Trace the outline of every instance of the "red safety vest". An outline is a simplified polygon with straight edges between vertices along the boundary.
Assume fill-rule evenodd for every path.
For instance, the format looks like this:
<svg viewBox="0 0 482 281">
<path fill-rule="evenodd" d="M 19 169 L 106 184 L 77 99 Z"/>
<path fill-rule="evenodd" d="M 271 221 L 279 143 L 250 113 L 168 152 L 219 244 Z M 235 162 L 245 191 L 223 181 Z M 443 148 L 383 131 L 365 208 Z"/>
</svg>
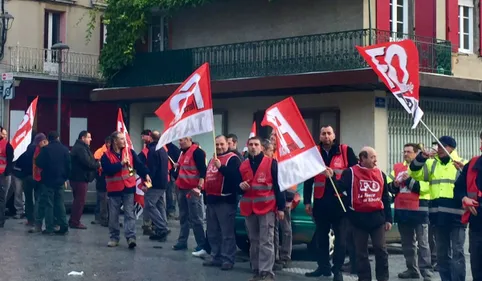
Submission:
<svg viewBox="0 0 482 281">
<path fill-rule="evenodd" d="M 468 197 L 469 197 L 476 200 L 479 198 L 477 197 L 482 197 L 482 193 L 478 188 L 476 184 L 477 174 L 477 170 L 476 172 L 473 168 L 475 164 L 478 160 L 480 156 L 478 156 L 471 159 L 467 172 L 467 177 L 466 181 L 467 185 L 467 193 Z"/>
<path fill-rule="evenodd" d="M 340 179 L 343 171 L 348 168 L 347 151 L 348 146 L 342 143 L 339 147 L 339 152 L 333 156 L 328 166 L 333 170 L 337 181 Z M 324 196 L 325 190 L 326 180 L 326 176 L 321 173 L 316 175 L 314 179 L 314 199 L 320 199 Z M 318 148 L 321 154 L 322 149 L 319 145 Z M 339 195 L 342 196 L 342 194 Z"/>
<path fill-rule="evenodd" d="M 395 209 L 417 211 L 420 207 L 420 203 L 419 194 L 412 192 L 403 185 L 405 184 L 400 184 L 400 191 L 395 197 Z M 394 178 L 396 179 L 399 174 L 408 170 L 408 166 L 406 166 L 402 163 L 396 163 L 394 166 L 394 171 L 395 175 Z"/>
<path fill-rule="evenodd" d="M 111 176 L 107 175 L 105 176 L 106 180 L 106 187 L 108 192 L 118 192 L 123 190 L 126 188 L 136 188 L 136 182 L 135 175 L 131 176 L 129 174 L 129 168 L 124 164 L 121 170 L 115 174 Z M 121 161 L 117 156 L 117 155 L 110 150 L 104 152 L 112 164 L 116 163 L 120 163 Z M 129 154 L 129 159 L 133 159 L 132 151 L 130 149 L 126 152 Z M 122 153 L 122 158 L 126 156 Z"/>
<path fill-rule="evenodd" d="M 193 156 L 194 152 L 199 146 L 193 143 L 190 148 L 184 153 L 180 156 L 179 161 L 179 173 L 178 177 L 176 181 L 176 185 L 181 189 L 192 189 L 197 188 L 200 178 L 200 174 L 196 166 Z"/>
<path fill-rule="evenodd" d="M 5 171 L 7 163 L 7 159 L 6 148 L 8 142 L 5 138 L 1 140 L 0 141 L 0 174 L 3 174 Z"/>
<path fill-rule="evenodd" d="M 240 167 L 240 171 L 243 181 L 246 181 L 250 184 L 251 188 L 245 191 L 240 201 L 240 212 L 242 216 L 249 216 L 253 213 L 257 215 L 263 215 L 276 210 L 276 203 L 275 194 L 273 188 L 273 180 L 271 170 L 272 158 L 264 156 L 255 174 L 254 175 L 248 159 L 243 162 Z"/>
<path fill-rule="evenodd" d="M 222 173 L 218 171 L 214 164 L 214 159 L 211 159 L 207 167 L 206 178 L 204 186 L 204 189 L 208 195 L 223 196 L 227 196 L 232 194 L 227 194 L 223 192 L 224 182 L 224 177 Z M 219 155 L 216 157 L 220 160 L 221 164 L 226 166 L 229 161 L 232 157 L 237 156 L 234 152 L 229 152 L 223 155 Z"/>
<path fill-rule="evenodd" d="M 354 211 L 363 213 L 368 212 L 372 212 L 384 209 L 384 206 L 382 201 L 382 197 L 384 186 L 384 180 L 381 171 L 377 168 L 370 169 L 362 167 L 358 164 L 350 168 L 352 173 L 352 193 L 351 204 Z"/>
<path fill-rule="evenodd" d="M 37 166 L 35 162 L 36 160 L 36 159 L 40 153 L 41 149 L 41 147 L 37 145 L 34 152 L 33 159 L 33 168 L 32 175 L 34 180 L 38 182 L 42 181 L 41 180 L 41 175 L 42 169 Z"/>
<path fill-rule="evenodd" d="M 146 145 L 142 150 L 141 152 L 143 153 L 146 159 L 146 166 L 147 164 L 147 158 L 148 152 L 148 148 Z"/>
</svg>

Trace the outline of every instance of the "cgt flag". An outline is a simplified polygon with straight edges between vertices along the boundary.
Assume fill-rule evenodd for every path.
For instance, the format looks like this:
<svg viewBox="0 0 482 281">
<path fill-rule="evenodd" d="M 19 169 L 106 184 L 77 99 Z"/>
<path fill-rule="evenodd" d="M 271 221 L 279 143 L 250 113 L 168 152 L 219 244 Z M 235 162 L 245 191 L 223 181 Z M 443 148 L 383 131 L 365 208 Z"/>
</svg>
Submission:
<svg viewBox="0 0 482 281">
<path fill-rule="evenodd" d="M 414 122 L 412 129 L 416 128 L 424 113 L 419 106 L 419 56 L 417 48 L 414 42 L 410 40 L 404 40 L 396 42 L 390 42 L 373 45 L 365 47 L 355 46 L 359 52 L 397 99 L 408 113 L 414 118 Z"/>
<path fill-rule="evenodd" d="M 276 137 L 277 145 L 278 175 L 278 180 L 281 191 L 287 190 L 294 185 L 296 185 L 323 172 L 326 168 L 316 145 L 305 123 L 293 98 L 290 97 L 280 102 L 275 104 L 266 110 L 264 118 L 261 125 L 272 127 Z"/>
<path fill-rule="evenodd" d="M 15 161 L 26 151 L 28 146 L 31 142 L 32 138 L 32 131 L 35 118 L 38 99 L 37 96 L 31 103 L 25 114 L 23 119 L 16 132 L 12 139 L 11 144 L 14 150 L 14 156 L 13 161 Z"/>
<path fill-rule="evenodd" d="M 165 128 L 157 145 L 156 150 L 171 142 L 185 137 L 189 137 L 213 131 L 214 125 L 210 79 L 209 64 L 205 63 L 194 72 L 187 80 L 183 82 L 169 98 L 154 112 L 164 122 Z"/>
<path fill-rule="evenodd" d="M 135 201 L 135 213 L 137 220 L 140 217 L 143 211 L 144 205 L 144 193 L 141 188 L 142 188 L 143 183 L 140 177 L 137 174 L 135 175 L 136 179 L 136 191 L 134 199 Z M 134 149 L 133 146 L 130 136 L 124 122 L 122 112 L 120 108 L 119 108 L 118 112 L 117 123 L 117 128 L 116 130 L 124 134 L 126 139 L 126 149 Z M 129 160 L 132 161 L 132 159 Z"/>
</svg>

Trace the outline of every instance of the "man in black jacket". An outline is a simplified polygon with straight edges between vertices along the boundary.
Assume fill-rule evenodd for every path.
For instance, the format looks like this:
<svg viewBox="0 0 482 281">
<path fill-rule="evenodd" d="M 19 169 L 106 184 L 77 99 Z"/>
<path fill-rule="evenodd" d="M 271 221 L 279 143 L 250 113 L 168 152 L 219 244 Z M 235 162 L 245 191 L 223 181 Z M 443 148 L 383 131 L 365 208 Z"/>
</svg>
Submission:
<svg viewBox="0 0 482 281">
<path fill-rule="evenodd" d="M 90 150 L 91 134 L 87 131 L 81 131 L 76 142 L 72 148 L 70 155 L 71 155 L 71 160 L 72 168 L 70 178 L 70 184 L 72 188 L 73 199 L 71 215 L 69 222 L 70 228 L 81 229 L 86 229 L 87 227 L 80 222 L 84 207 L 88 188 L 88 183 L 93 181 L 97 170 L 100 166 L 99 161 L 96 160 Z"/>
<path fill-rule="evenodd" d="M 164 148 L 162 148 L 156 151 L 156 147 L 160 137 L 159 132 L 154 131 L 151 135 L 152 139 L 152 142 L 148 144 L 147 161 L 147 167 L 148 167 L 153 187 L 144 189 L 145 211 L 152 222 L 154 226 L 154 233 L 148 238 L 162 242 L 166 241 L 167 236 L 169 232 L 167 225 L 165 198 L 165 194 L 168 182 L 168 155 Z"/>
<path fill-rule="evenodd" d="M 168 219 L 174 219 L 176 211 L 176 192 L 175 181 L 177 177 L 175 169 L 174 169 L 173 165 L 169 172 L 170 174 L 168 186 L 166 192 L 166 210 Z M 169 161 L 174 161 L 170 163 L 172 164 L 179 159 L 181 151 L 178 147 L 171 142 L 171 143 L 166 144 L 168 156 L 170 157 Z"/>
<path fill-rule="evenodd" d="M 42 232 L 45 234 L 66 234 L 68 231 L 68 225 L 66 219 L 66 214 L 64 202 L 64 190 L 71 171 L 70 153 L 67 147 L 60 143 L 58 133 L 52 130 L 48 136 L 49 144 L 42 148 L 34 163 L 41 169 L 41 182 L 45 187 L 41 195 L 40 201 L 39 205 L 45 206 L 45 219 L 46 229 Z M 54 232 L 54 212 L 56 217 L 56 221 L 60 228 Z"/>
<path fill-rule="evenodd" d="M 11 175 L 13 168 L 13 161 L 14 153 L 13 148 L 7 138 L 7 132 L 4 128 L 0 126 L 0 228 L 4 228 L 5 219 L 5 215 L 6 201 L 8 193 L 9 188 L 11 184 Z"/>
<path fill-rule="evenodd" d="M 226 138 L 227 138 L 227 142 L 229 151 L 235 153 L 240 159 L 244 159 L 243 155 L 239 152 L 237 148 L 238 142 L 238 138 L 236 134 L 230 133 L 232 134 L 228 134 Z"/>
</svg>

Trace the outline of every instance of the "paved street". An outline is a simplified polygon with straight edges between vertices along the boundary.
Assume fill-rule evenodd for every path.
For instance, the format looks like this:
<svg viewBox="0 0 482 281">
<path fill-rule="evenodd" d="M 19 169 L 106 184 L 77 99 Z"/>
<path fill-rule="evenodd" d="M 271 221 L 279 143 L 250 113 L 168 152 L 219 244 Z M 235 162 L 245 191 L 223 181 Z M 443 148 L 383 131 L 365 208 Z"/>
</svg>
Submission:
<svg viewBox="0 0 482 281">
<path fill-rule="evenodd" d="M 82 220 L 90 228 L 86 230 L 71 230 L 67 236 L 45 236 L 38 234 L 27 234 L 27 228 L 18 220 L 9 219 L 6 223 L 5 228 L 0 230 L 0 258 L 1 262 L 0 281 L 54 281 L 73 280 L 132 281 L 166 280 L 193 281 L 215 280 L 246 281 L 251 275 L 249 271 L 249 263 L 244 255 L 240 254 L 239 261 L 233 271 L 225 272 L 215 268 L 207 268 L 202 266 L 202 260 L 191 256 L 191 250 L 179 252 L 171 251 L 171 247 L 175 242 L 179 229 L 177 220 L 171 222 L 172 233 L 167 242 L 163 243 L 149 241 L 147 237 L 138 235 L 138 247 L 134 250 L 128 250 L 124 239 L 118 248 L 107 248 L 108 236 L 107 228 L 89 225 L 93 215 L 85 215 Z M 293 267 L 277 274 L 276 279 L 283 281 L 313 280 L 303 276 L 304 272 L 311 270 L 315 267 L 315 262 L 306 261 L 306 247 L 300 246 L 295 248 Z M 390 254 L 390 280 L 396 280 L 396 274 L 404 269 L 404 261 L 403 256 L 396 254 Z M 70 271 L 84 271 L 84 276 L 67 276 Z M 356 276 L 346 275 L 344 280 L 356 280 Z M 192 249 L 195 245 L 193 236 L 188 243 Z M 467 280 L 471 280 L 470 270 L 468 276 Z M 138 225 L 138 234 L 142 230 Z M 162 249 L 153 247 L 162 245 Z"/>
</svg>

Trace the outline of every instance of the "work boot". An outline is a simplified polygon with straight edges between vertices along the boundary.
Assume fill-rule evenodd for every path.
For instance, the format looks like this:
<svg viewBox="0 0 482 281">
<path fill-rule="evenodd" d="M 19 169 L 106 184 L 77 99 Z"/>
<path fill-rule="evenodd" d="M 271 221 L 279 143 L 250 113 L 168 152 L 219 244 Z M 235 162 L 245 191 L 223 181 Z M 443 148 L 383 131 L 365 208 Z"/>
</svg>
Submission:
<svg viewBox="0 0 482 281">
<path fill-rule="evenodd" d="M 333 280 L 334 281 L 343 281 L 343 274 L 340 272 L 336 272 L 338 273 L 334 273 Z"/>
<path fill-rule="evenodd" d="M 276 260 L 273 266 L 273 271 L 279 271 L 283 269 L 284 267 L 282 263 L 280 263 L 282 262 L 278 260 L 277 262 Z"/>
<path fill-rule="evenodd" d="M 206 259 L 203 263 L 202 265 L 208 267 L 220 267 L 222 266 L 222 262 L 218 260 L 214 260 L 211 256 L 210 258 L 206 258 Z"/>
<path fill-rule="evenodd" d="M 403 279 L 416 279 L 420 278 L 420 274 L 418 272 L 411 270 L 407 270 L 403 272 L 398 274 L 398 278 Z"/>
<path fill-rule="evenodd" d="M 166 242 L 167 240 L 167 234 L 152 234 L 154 235 L 150 235 L 149 238 L 151 240 L 162 242 Z"/>
<path fill-rule="evenodd" d="M 280 264 L 284 267 L 282 268 L 289 268 L 291 264 L 291 260 L 280 260 Z"/>
<path fill-rule="evenodd" d="M 127 242 L 129 249 L 132 249 L 136 247 L 137 246 L 136 241 L 136 239 L 134 238 L 129 238 L 127 241 Z"/>
<path fill-rule="evenodd" d="M 143 235 L 148 236 L 150 236 L 154 234 L 152 230 L 152 227 L 149 225 L 143 225 L 142 227 L 143 231 Z"/>
<path fill-rule="evenodd" d="M 107 244 L 108 247 L 117 247 L 119 244 L 119 242 L 115 240 L 110 240 Z"/>
<path fill-rule="evenodd" d="M 38 233 L 42 232 L 42 227 L 40 226 L 35 226 L 29 230 L 28 233 Z"/>
<path fill-rule="evenodd" d="M 423 277 L 424 281 L 431 281 L 434 274 L 433 273 L 431 270 L 423 270 L 422 269 L 421 274 Z"/>
<path fill-rule="evenodd" d="M 254 274 L 253 277 L 252 277 L 247 281 L 259 281 L 261 277 L 258 271 L 259 270 L 253 270 Z"/>
<path fill-rule="evenodd" d="M 320 277 L 322 276 L 327 277 L 331 277 L 332 274 L 330 270 L 329 269 L 325 270 L 324 270 L 319 267 L 315 270 L 316 271 L 310 272 L 305 273 L 305 276 L 308 277 Z"/>
<path fill-rule="evenodd" d="M 56 230 L 55 229 L 54 234 L 62 236 L 60 235 L 67 235 L 69 231 L 67 227 L 66 229 L 62 229 Z"/>
<path fill-rule="evenodd" d="M 174 250 L 177 251 L 181 250 L 185 250 L 187 249 L 187 245 L 183 244 L 180 244 L 178 243 L 172 246 L 173 251 Z"/>
<path fill-rule="evenodd" d="M 275 279 L 274 280 L 274 275 L 268 272 L 261 272 L 260 275 L 260 279 L 258 280 L 267 281 L 274 281 Z"/>
<path fill-rule="evenodd" d="M 228 262 L 224 262 L 221 267 L 221 270 L 225 271 L 232 270 L 234 266 L 233 264 Z"/>
</svg>

